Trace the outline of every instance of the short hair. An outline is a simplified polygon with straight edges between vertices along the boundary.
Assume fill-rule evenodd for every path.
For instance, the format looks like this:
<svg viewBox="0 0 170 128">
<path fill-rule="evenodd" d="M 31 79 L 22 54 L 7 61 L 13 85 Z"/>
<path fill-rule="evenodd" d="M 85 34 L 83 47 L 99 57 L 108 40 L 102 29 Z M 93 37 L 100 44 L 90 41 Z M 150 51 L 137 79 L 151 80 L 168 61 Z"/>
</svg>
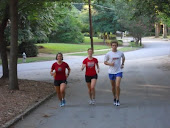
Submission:
<svg viewBox="0 0 170 128">
<path fill-rule="evenodd" d="M 112 41 L 111 43 L 111 47 L 114 42 L 115 45 L 116 43 L 118 47 L 118 41 Z"/>
<path fill-rule="evenodd" d="M 62 61 L 63 59 L 63 54 L 60 52 L 59 51 L 56 55 L 56 61 L 59 54 L 60 55 L 62 56 Z"/>
<path fill-rule="evenodd" d="M 92 48 L 88 48 L 88 50 L 86 51 L 92 50 L 93 52 L 93 49 Z"/>
</svg>

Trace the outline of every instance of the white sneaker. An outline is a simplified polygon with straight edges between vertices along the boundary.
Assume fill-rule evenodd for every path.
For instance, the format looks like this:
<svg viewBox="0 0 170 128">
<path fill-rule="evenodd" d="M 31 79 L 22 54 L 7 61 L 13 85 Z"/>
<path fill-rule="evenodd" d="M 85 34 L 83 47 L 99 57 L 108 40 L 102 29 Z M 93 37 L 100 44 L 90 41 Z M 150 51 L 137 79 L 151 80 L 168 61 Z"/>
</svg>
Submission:
<svg viewBox="0 0 170 128">
<path fill-rule="evenodd" d="M 89 105 L 92 105 L 93 101 L 91 100 L 89 100 Z"/>
<path fill-rule="evenodd" d="M 117 105 L 116 99 L 114 99 L 113 104 L 116 105 Z"/>
<path fill-rule="evenodd" d="M 95 105 L 96 103 L 95 99 L 92 100 L 92 105 Z"/>
<path fill-rule="evenodd" d="M 116 106 L 120 106 L 120 103 L 118 99 L 116 102 Z"/>
</svg>

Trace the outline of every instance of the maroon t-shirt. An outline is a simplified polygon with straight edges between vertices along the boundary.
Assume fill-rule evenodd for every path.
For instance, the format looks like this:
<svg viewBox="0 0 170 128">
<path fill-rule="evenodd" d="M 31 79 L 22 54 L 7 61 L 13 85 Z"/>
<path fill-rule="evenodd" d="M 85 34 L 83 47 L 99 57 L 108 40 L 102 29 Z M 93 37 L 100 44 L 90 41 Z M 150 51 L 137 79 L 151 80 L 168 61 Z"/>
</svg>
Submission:
<svg viewBox="0 0 170 128">
<path fill-rule="evenodd" d="M 94 58 L 91 60 L 90 61 L 87 57 L 85 60 L 84 58 L 83 64 L 87 65 L 86 66 L 86 75 L 89 76 L 93 76 L 97 74 L 96 71 L 95 66 L 98 62 L 99 61 L 95 58 Z"/>
<path fill-rule="evenodd" d="M 65 72 L 66 68 L 69 69 L 69 65 L 67 63 L 63 62 L 61 62 L 63 63 L 59 65 L 56 61 L 52 66 L 51 68 L 53 71 L 54 69 L 56 73 L 55 78 L 55 80 L 66 80 L 66 73 Z"/>
</svg>

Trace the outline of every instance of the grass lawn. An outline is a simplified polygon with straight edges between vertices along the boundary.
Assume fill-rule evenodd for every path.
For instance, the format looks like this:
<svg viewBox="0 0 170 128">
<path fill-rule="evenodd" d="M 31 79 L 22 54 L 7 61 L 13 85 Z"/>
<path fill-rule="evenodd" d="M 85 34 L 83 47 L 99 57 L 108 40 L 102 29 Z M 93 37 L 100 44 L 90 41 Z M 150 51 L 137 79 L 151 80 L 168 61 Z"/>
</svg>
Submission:
<svg viewBox="0 0 170 128">
<path fill-rule="evenodd" d="M 132 51 L 139 49 L 138 47 L 122 47 L 124 48 L 120 48 L 119 51 L 125 52 Z M 106 50 L 104 51 L 95 51 L 93 55 L 95 56 L 98 55 L 104 55 L 109 51 L 111 50 Z M 78 56 L 87 56 L 87 53 L 74 53 L 72 54 L 69 55 Z"/>
<path fill-rule="evenodd" d="M 36 44 L 37 46 L 41 46 L 44 47 L 39 49 L 39 53 L 43 53 L 56 54 L 57 52 L 68 53 L 73 52 L 77 52 L 88 51 L 86 50 L 92 46 L 88 45 L 84 45 L 76 44 L 72 44 L 56 43 L 47 43 L 43 44 L 44 43 L 40 44 Z M 94 45 L 94 49 L 96 50 L 103 49 L 107 49 L 108 47 L 109 46 L 101 45 Z"/>
<path fill-rule="evenodd" d="M 103 43 L 103 39 L 99 39 L 98 37 L 93 37 L 93 41 L 94 45 L 96 43 Z M 82 44 L 90 44 L 91 40 L 90 41 L 90 37 L 84 37 L 84 43 Z"/>
<path fill-rule="evenodd" d="M 51 60 L 55 60 L 55 58 L 53 57 L 27 57 L 26 59 L 26 63 L 34 62 L 47 61 Z M 22 58 L 18 58 L 18 63 L 23 63 L 23 59 Z"/>
<path fill-rule="evenodd" d="M 26 63 L 34 62 L 47 61 L 51 60 L 55 60 L 55 58 L 53 57 L 30 57 L 26 59 Z M 22 58 L 18 58 L 18 64 L 21 63 L 23 63 L 23 59 Z M 0 59 L 0 64 L 1 66 L 2 62 Z"/>
<path fill-rule="evenodd" d="M 95 56 L 98 55 L 102 55 L 106 54 L 109 50 L 104 50 L 106 51 L 95 51 L 93 55 Z M 78 56 L 88 56 L 88 54 L 86 53 L 73 53 L 75 54 L 71 54 L 69 55 Z"/>
</svg>

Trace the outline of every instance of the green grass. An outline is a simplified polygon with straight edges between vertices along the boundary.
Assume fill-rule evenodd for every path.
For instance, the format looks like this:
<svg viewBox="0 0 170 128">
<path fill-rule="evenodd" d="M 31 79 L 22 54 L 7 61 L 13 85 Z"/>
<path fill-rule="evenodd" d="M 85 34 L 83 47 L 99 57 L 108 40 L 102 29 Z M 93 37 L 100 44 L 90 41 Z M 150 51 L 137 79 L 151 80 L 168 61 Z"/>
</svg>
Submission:
<svg viewBox="0 0 170 128">
<path fill-rule="evenodd" d="M 55 60 L 55 57 L 27 57 L 26 62 L 27 63 L 34 62 L 47 61 L 51 60 Z M 23 63 L 23 59 L 22 58 L 18 58 L 18 63 Z"/>
<path fill-rule="evenodd" d="M 119 50 L 123 52 L 133 51 L 139 49 L 138 47 L 124 47 Z"/>
<path fill-rule="evenodd" d="M 34 62 L 47 61 L 51 60 L 55 60 L 55 57 L 29 57 L 26 59 L 26 63 Z M 21 63 L 23 63 L 23 59 L 22 58 L 18 58 L 18 64 Z M 0 61 L 0 66 L 2 63 L 0 59 Z"/>
<path fill-rule="evenodd" d="M 84 45 L 76 44 L 72 44 L 56 43 L 48 43 L 44 44 L 37 44 L 37 46 L 43 46 L 43 48 L 39 49 L 39 53 L 43 53 L 56 54 L 58 52 L 66 53 L 77 52 L 88 51 L 86 50 L 92 46 L 88 45 Z M 107 49 L 108 47 L 109 46 L 98 45 L 94 45 L 94 49 L 96 50 L 103 49 Z"/>
<path fill-rule="evenodd" d="M 93 42 L 96 43 L 103 43 L 103 39 L 99 39 L 98 37 L 93 37 Z M 85 37 L 84 40 L 84 44 L 89 44 L 91 42 L 90 37 Z"/>
<path fill-rule="evenodd" d="M 138 47 L 122 47 L 124 48 L 120 48 L 119 51 L 125 52 L 132 51 L 139 49 Z M 111 50 L 106 50 L 104 51 L 95 51 L 93 55 L 95 56 L 98 55 L 104 55 L 109 51 Z M 74 53 L 72 54 L 69 55 L 80 56 L 87 56 L 87 53 Z"/>
<path fill-rule="evenodd" d="M 130 47 L 142 48 L 144 46 L 140 46 L 140 44 L 138 44 L 137 46 L 135 42 L 129 42 L 130 46 L 129 44 Z"/>
<path fill-rule="evenodd" d="M 103 39 L 99 39 L 98 37 L 93 37 L 93 43 L 95 44 L 106 45 L 103 43 Z M 84 39 L 84 43 L 82 44 L 90 44 L 91 40 L 90 41 L 90 37 L 85 37 Z M 119 45 L 120 47 L 123 43 L 122 40 L 118 40 Z M 106 42 L 109 43 L 110 43 L 114 40 L 108 40 L 107 38 Z"/>
<path fill-rule="evenodd" d="M 106 51 L 95 51 L 93 55 L 95 56 L 98 55 L 102 55 L 106 54 L 109 50 L 104 50 Z M 69 55 L 80 56 L 88 56 L 88 54 L 86 53 L 74 53 Z"/>
</svg>

